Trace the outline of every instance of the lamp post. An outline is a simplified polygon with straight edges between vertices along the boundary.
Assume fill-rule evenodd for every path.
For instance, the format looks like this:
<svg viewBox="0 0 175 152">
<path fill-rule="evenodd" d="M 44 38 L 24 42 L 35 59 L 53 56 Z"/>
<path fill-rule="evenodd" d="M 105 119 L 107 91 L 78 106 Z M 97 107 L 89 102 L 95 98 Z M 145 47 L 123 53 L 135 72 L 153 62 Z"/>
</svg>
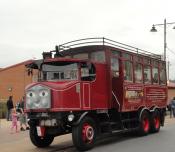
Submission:
<svg viewBox="0 0 175 152">
<path fill-rule="evenodd" d="M 151 28 L 150 32 L 157 32 L 156 26 L 164 26 L 164 61 L 166 61 L 166 50 L 167 46 L 166 37 L 167 32 L 166 34 L 166 30 L 167 26 L 166 28 L 167 25 L 175 24 L 175 22 L 168 23 L 167 24 L 166 19 L 164 19 L 164 23 L 162 24 L 153 24 L 152 29 Z M 175 26 L 172 28 L 175 29 Z"/>
</svg>

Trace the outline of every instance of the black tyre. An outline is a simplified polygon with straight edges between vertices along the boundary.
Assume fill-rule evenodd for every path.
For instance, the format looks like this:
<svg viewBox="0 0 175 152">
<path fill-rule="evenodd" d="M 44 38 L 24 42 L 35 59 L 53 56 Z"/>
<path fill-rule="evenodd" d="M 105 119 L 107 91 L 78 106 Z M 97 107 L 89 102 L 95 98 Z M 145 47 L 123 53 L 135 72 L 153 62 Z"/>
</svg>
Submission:
<svg viewBox="0 0 175 152">
<path fill-rule="evenodd" d="M 40 148 L 49 146 L 52 142 L 53 142 L 54 138 L 53 136 L 47 136 L 49 135 L 42 137 L 38 136 L 37 132 L 36 127 L 30 127 L 30 131 L 29 132 L 31 141 L 35 146 L 40 147 Z"/>
<path fill-rule="evenodd" d="M 160 128 L 161 121 L 160 118 L 160 112 L 157 110 L 156 110 L 152 113 L 151 118 L 150 122 L 151 120 L 151 125 L 150 132 L 153 133 L 159 132 Z"/>
<path fill-rule="evenodd" d="M 95 122 L 92 118 L 88 117 L 85 117 L 78 125 L 73 127 L 72 134 L 72 139 L 74 144 L 77 149 L 81 151 L 85 151 L 90 149 L 94 147 L 97 131 Z"/>
<path fill-rule="evenodd" d="M 139 128 L 138 132 L 140 136 L 143 136 L 148 134 L 150 129 L 150 119 L 149 112 L 145 110 L 146 111 L 143 111 L 141 115 L 139 124 Z"/>
</svg>

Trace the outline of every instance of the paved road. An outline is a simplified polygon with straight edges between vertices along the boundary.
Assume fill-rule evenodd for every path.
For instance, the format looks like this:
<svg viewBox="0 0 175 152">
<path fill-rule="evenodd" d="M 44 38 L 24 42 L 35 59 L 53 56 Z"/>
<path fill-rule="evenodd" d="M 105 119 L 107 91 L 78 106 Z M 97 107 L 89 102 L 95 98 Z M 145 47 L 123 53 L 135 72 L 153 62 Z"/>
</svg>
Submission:
<svg viewBox="0 0 175 152">
<path fill-rule="evenodd" d="M 161 131 L 157 134 L 151 134 L 147 136 L 143 137 L 136 137 L 130 134 L 124 134 L 110 137 L 106 137 L 98 141 L 94 149 L 91 150 L 91 152 L 98 152 L 96 151 L 104 152 L 108 151 L 109 152 L 149 152 L 147 151 L 154 152 L 175 152 L 175 120 L 174 118 L 172 119 L 166 119 L 166 122 L 165 127 L 161 128 Z M 76 152 L 76 150 L 73 145 L 72 142 L 71 135 L 61 136 L 56 138 L 50 147 L 43 149 L 39 149 L 35 147 L 32 145 L 28 136 L 28 131 L 22 132 L 20 132 L 16 134 L 10 134 L 9 131 L 10 126 L 10 122 L 6 122 L 5 120 L 1 120 L 0 123 L 0 151 L 5 152 L 58 152 Z"/>
</svg>

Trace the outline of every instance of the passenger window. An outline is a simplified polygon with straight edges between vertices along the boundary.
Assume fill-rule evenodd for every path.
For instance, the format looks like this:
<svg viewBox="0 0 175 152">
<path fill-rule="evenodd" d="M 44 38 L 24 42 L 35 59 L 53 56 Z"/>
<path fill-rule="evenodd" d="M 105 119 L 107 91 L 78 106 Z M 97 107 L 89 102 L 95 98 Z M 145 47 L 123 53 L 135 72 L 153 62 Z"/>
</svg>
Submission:
<svg viewBox="0 0 175 152">
<path fill-rule="evenodd" d="M 166 73 L 165 69 L 161 69 L 160 72 L 160 83 L 162 84 L 166 84 Z"/>
<path fill-rule="evenodd" d="M 158 68 L 154 67 L 152 70 L 153 83 L 156 84 L 160 83 L 159 82 Z"/>
<path fill-rule="evenodd" d="M 122 54 L 123 58 L 130 60 L 132 60 L 132 56 L 130 54 L 124 53 Z"/>
<path fill-rule="evenodd" d="M 142 81 L 142 64 L 140 64 L 136 63 L 135 66 L 135 73 L 134 71 L 135 78 L 135 82 L 141 83 Z"/>
<path fill-rule="evenodd" d="M 166 69 L 165 64 L 162 64 L 160 67 L 160 84 L 166 84 Z"/>
<path fill-rule="evenodd" d="M 125 61 L 124 64 L 124 80 L 129 81 L 133 81 L 133 69 L 132 62 L 128 61 Z"/>
<path fill-rule="evenodd" d="M 134 59 L 134 61 L 141 63 L 142 63 L 143 58 L 138 56 L 135 56 Z"/>
<path fill-rule="evenodd" d="M 91 81 L 95 80 L 96 74 L 95 68 L 93 64 L 82 63 L 81 66 L 81 80 L 84 81 Z"/>
<path fill-rule="evenodd" d="M 115 77 L 119 77 L 119 62 L 118 58 L 111 58 L 111 66 L 112 76 Z"/>
<path fill-rule="evenodd" d="M 149 66 L 145 66 L 144 69 L 144 83 L 151 83 L 151 67 Z"/>
<path fill-rule="evenodd" d="M 120 52 L 118 51 L 113 50 L 112 52 L 111 50 L 112 56 L 119 57 L 120 57 Z"/>
<path fill-rule="evenodd" d="M 99 62 L 105 62 L 106 61 L 105 58 L 105 52 L 103 51 L 99 51 L 95 52 L 92 52 L 91 55 L 91 60 Z"/>
<path fill-rule="evenodd" d="M 151 64 L 151 60 L 147 58 L 144 58 L 144 64 L 150 65 Z"/>
</svg>

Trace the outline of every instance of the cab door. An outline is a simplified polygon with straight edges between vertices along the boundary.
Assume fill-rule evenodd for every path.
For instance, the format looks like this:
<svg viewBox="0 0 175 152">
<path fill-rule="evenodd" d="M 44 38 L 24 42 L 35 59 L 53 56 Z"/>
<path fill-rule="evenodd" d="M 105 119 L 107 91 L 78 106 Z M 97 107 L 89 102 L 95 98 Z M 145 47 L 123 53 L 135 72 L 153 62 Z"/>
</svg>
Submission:
<svg viewBox="0 0 175 152">
<path fill-rule="evenodd" d="M 123 91 L 123 84 L 121 70 L 122 72 L 122 67 L 120 57 L 120 52 L 116 51 L 111 51 L 111 79 L 112 83 L 111 81 L 112 86 L 111 84 L 112 90 L 111 89 L 112 98 L 111 107 L 113 108 L 120 109 L 121 107 L 122 101 L 123 95 L 122 97 Z"/>
<path fill-rule="evenodd" d="M 90 105 L 91 99 L 91 82 L 92 78 L 91 73 L 91 69 L 92 67 L 86 63 L 81 63 L 81 97 L 82 109 L 87 110 L 91 108 L 91 103 Z"/>
<path fill-rule="evenodd" d="M 82 94 L 81 92 L 82 101 L 82 105 L 83 109 L 92 109 L 90 110 L 96 109 L 94 110 L 101 109 L 109 109 L 109 90 L 110 90 L 108 81 L 109 77 L 109 71 L 107 71 L 107 64 L 103 63 L 96 63 L 94 64 L 88 64 L 87 66 L 83 65 L 81 67 L 81 88 Z"/>
<path fill-rule="evenodd" d="M 87 82 L 83 82 L 82 85 L 82 93 L 83 91 L 82 96 L 82 102 L 83 106 L 82 104 L 84 110 L 85 109 L 90 109 L 90 90 L 91 92 L 90 87 L 90 82 L 86 81 Z"/>
</svg>

